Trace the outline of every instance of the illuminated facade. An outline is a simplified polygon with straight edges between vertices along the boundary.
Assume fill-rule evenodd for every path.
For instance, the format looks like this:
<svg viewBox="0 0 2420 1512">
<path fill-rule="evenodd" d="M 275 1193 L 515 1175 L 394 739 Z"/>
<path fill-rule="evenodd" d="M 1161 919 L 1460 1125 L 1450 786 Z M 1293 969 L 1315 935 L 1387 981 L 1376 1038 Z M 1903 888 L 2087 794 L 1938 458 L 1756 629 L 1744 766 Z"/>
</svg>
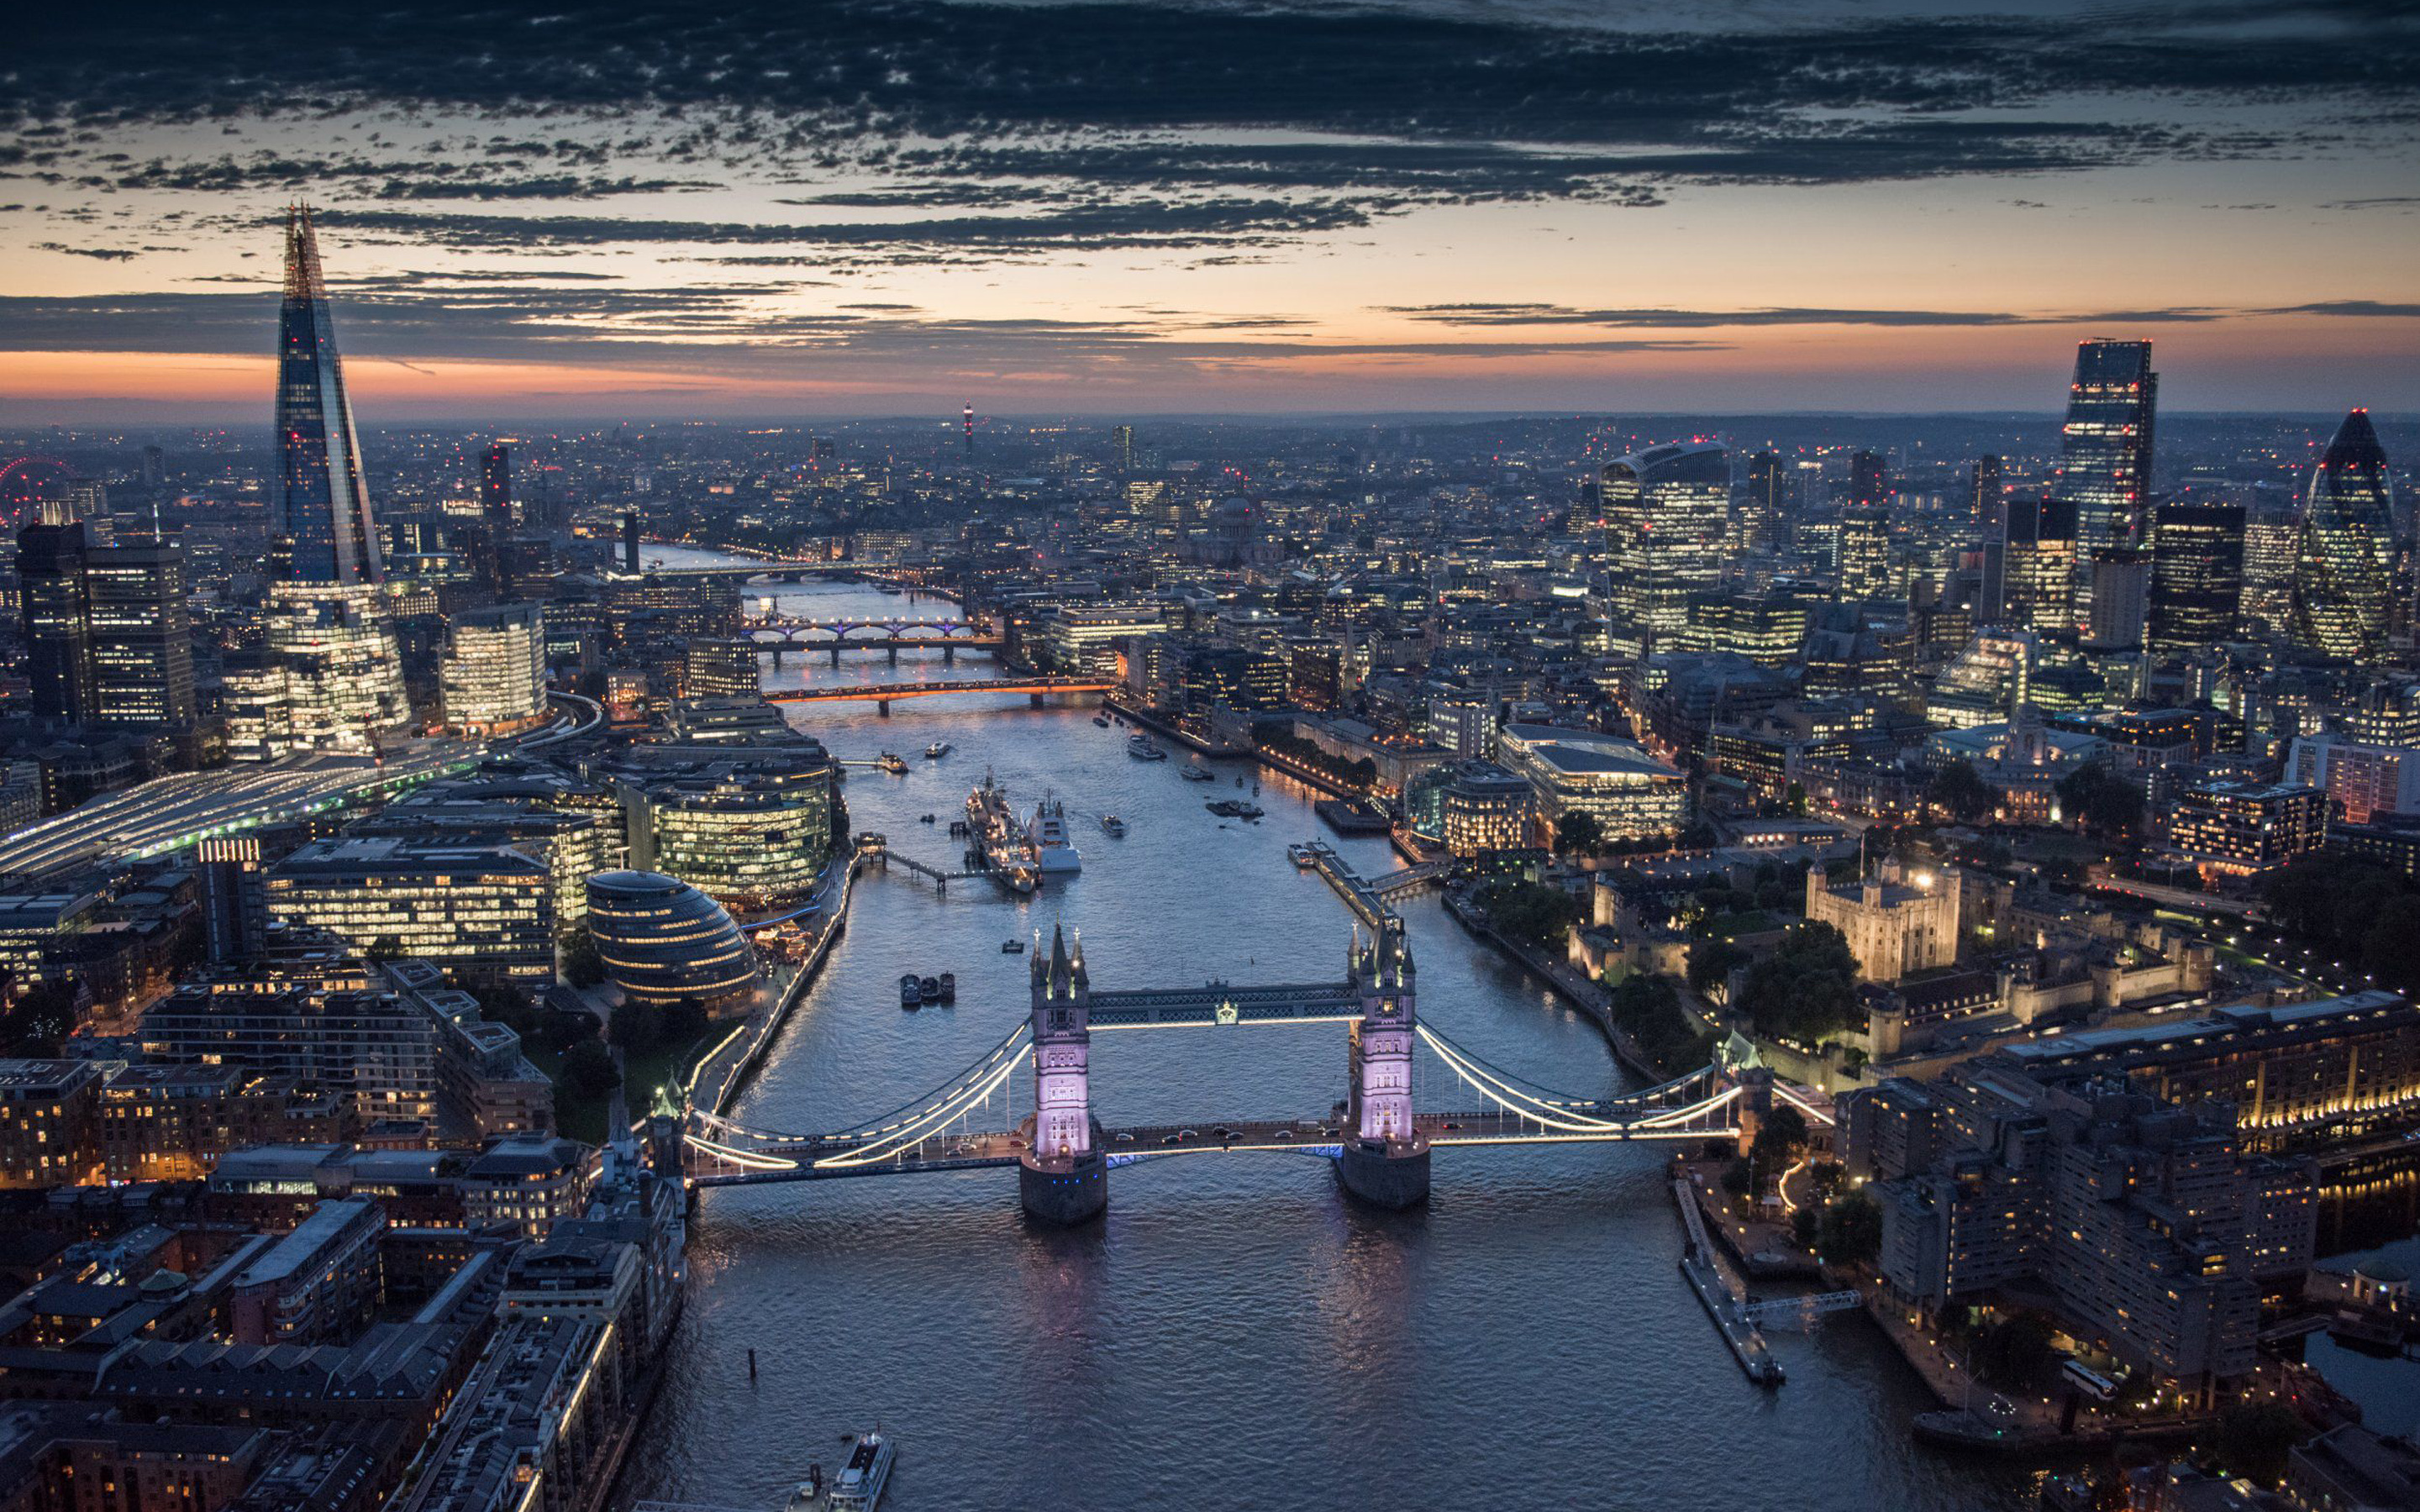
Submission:
<svg viewBox="0 0 2420 1512">
<path fill-rule="evenodd" d="M 1680 770 L 1655 759 L 1636 743 L 1594 733 L 1523 723 L 1507 724 L 1497 737 L 1498 756 L 1504 766 L 1528 780 L 1542 823 L 1550 832 L 1566 813 L 1586 813 L 1596 819 L 1608 840 L 1627 840 L 1676 833 L 1687 822 L 1687 779 Z"/>
<path fill-rule="evenodd" d="M 2244 582 L 2245 511 L 2241 504 L 2166 501 L 2154 507 L 2151 535 L 2151 566 L 2147 642 L 2153 654 L 2177 657 L 2231 639 L 2238 633 Z"/>
<path fill-rule="evenodd" d="M 183 551 L 177 546 L 161 541 L 101 548 L 86 558 L 85 588 L 90 634 L 95 721 L 110 724 L 172 726 L 192 725 L 196 713 L 192 628 L 187 606 Z"/>
<path fill-rule="evenodd" d="M 821 744 L 795 734 L 785 739 L 696 745 L 637 746 L 625 754 L 614 776 L 624 802 L 631 868 L 664 873 L 699 888 L 726 907 L 765 908 L 795 902 L 812 891 L 832 850 L 832 799 L 837 770 Z"/>
<path fill-rule="evenodd" d="M 1830 924 L 1843 934 L 1857 961 L 1861 980 L 1892 983 L 1910 974 L 1954 964 L 1957 956 L 1962 876 L 1956 869 L 1906 873 L 1894 862 L 1886 862 L 1876 876 L 1836 887 L 1829 885 L 1822 866 L 1810 868 L 1806 877 L 1805 916 L 1808 921 Z"/>
<path fill-rule="evenodd" d="M 415 958 L 440 965 L 458 980 L 475 984 L 544 988 L 552 981 L 556 931 L 552 872 L 547 863 L 513 849 L 418 843 L 395 838 L 352 838 L 308 844 L 270 868 L 264 887 L 271 918 L 323 929 L 377 956 Z"/>
<path fill-rule="evenodd" d="M 1852 604 L 1891 600 L 1903 597 L 1905 592 L 1895 575 L 1887 508 L 1877 505 L 1859 505 L 1841 512 L 1837 541 L 1838 598 Z"/>
<path fill-rule="evenodd" d="M 540 607 L 535 604 L 509 604 L 460 613 L 449 623 L 447 650 L 442 668 L 442 691 L 446 721 L 454 730 L 474 736 L 505 735 L 535 727 L 545 718 L 545 632 Z"/>
<path fill-rule="evenodd" d="M 230 760 L 268 761 L 295 752 L 371 753 L 381 736 L 400 730 L 410 722 L 411 710 L 402 679 L 398 649 L 380 588 L 287 583 L 272 585 L 264 656 L 227 671 L 225 700 Z"/>
<path fill-rule="evenodd" d="M 2219 780 L 2187 787 L 2171 814 L 2170 844 L 2209 874 L 2243 876 L 2264 872 L 2285 865 L 2295 856 L 2319 848 L 2325 837 L 2327 795 L 2321 789 L 2288 783 L 2270 784 Z"/>
<path fill-rule="evenodd" d="M 1685 635 L 1690 596 L 1717 587 L 1728 549 L 1730 483 L 1728 452 L 1717 444 L 1666 445 L 1617 459 L 1604 467 L 1600 484 L 1610 591 L 1610 641 L 1617 654 L 1637 657 Z"/>
<path fill-rule="evenodd" d="M 2077 513 L 2071 501 L 2038 500 L 2007 501 L 1997 565 L 1998 581 L 1987 590 L 1992 622 L 2010 629 L 2043 634 L 2066 633 L 2075 627 L 2074 595 L 2077 566 Z"/>
<path fill-rule="evenodd" d="M 284 296 L 280 317 L 276 427 L 280 460 L 275 497 L 282 577 L 293 581 L 343 584 L 374 583 L 384 578 L 380 548 L 344 381 L 310 212 L 299 205 L 288 211 Z"/>
<path fill-rule="evenodd" d="M 2284 770 L 2288 781 L 2326 791 L 2332 808 L 2347 824 L 2366 825 L 2379 813 L 2420 813 L 2420 748 L 2376 745 L 2324 736 L 2296 738 L 2289 750 Z"/>
<path fill-rule="evenodd" d="M 1778 452 L 1762 450 L 1751 454 L 1747 461 L 1745 487 L 1736 505 L 1734 528 L 1743 549 L 1751 553 L 1776 550 L 1783 537 L 1788 516 L 1788 469 Z"/>
<path fill-rule="evenodd" d="M 703 1007 L 709 1015 L 745 1011 L 753 1000 L 759 981 L 755 953 L 723 908 L 696 887 L 659 873 L 616 870 L 589 877 L 586 887 L 590 929 L 610 980 L 633 1001 L 658 1010 L 686 1003 Z"/>
<path fill-rule="evenodd" d="M 2366 409 L 2348 414 L 2311 477 L 2299 527 L 2288 632 L 2298 644 L 2321 656 L 2353 661 L 2373 660 L 2384 651 L 2391 620 L 2397 538 L 2384 455 Z"/>
<path fill-rule="evenodd" d="M 1527 848 L 1533 843 L 1535 798 L 1528 779 L 1488 762 L 1466 763 L 1441 791 L 1439 798 L 1442 839 L 1449 853 L 1465 859 L 1494 851 Z"/>
<path fill-rule="evenodd" d="M 2062 459 L 2053 497 L 2071 507 L 2081 557 L 2074 564 L 2079 596 L 2088 596 L 2090 560 L 2099 549 L 2139 545 L 2151 482 L 2158 376 L 2151 369 L 2151 344 L 2147 341 L 2089 341 L 2080 344 L 2062 434 Z"/>
</svg>

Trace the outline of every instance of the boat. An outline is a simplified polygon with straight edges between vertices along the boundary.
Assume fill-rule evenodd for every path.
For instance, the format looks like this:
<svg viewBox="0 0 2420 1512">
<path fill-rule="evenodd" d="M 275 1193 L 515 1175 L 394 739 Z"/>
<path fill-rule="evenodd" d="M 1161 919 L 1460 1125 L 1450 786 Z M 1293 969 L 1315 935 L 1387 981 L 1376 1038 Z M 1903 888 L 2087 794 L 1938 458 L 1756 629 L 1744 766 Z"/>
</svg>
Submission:
<svg viewBox="0 0 2420 1512">
<path fill-rule="evenodd" d="M 1113 838 L 1124 838 L 1127 832 L 1127 825 L 1116 814 L 1106 814 L 1100 820 L 1100 827 Z"/>
<path fill-rule="evenodd" d="M 1297 842 L 1287 846 L 1288 858 L 1299 869 L 1311 869 L 1317 865 L 1316 855 L 1309 842 Z"/>
<path fill-rule="evenodd" d="M 929 825 L 937 823 L 937 815 L 929 812 L 920 816 L 920 823 Z"/>
<path fill-rule="evenodd" d="M 900 1004 L 903 1009 L 915 1009 L 921 1005 L 923 995 L 921 979 L 912 972 L 902 976 L 899 981 L 899 993 Z"/>
<path fill-rule="evenodd" d="M 1098 727 L 1106 729 L 1112 727 L 1110 719 L 1106 716 L 1096 715 L 1092 721 Z"/>
<path fill-rule="evenodd" d="M 1011 938 L 1003 941 L 1000 950 L 1004 954 L 1022 954 L 1026 949 L 1026 944 L 1022 939 Z"/>
<path fill-rule="evenodd" d="M 878 755 L 876 764 L 881 770 L 893 775 L 903 775 L 909 769 L 907 762 L 895 752 L 884 751 Z"/>
<path fill-rule="evenodd" d="M 947 756 L 953 748 L 952 743 L 944 740 L 938 740 L 928 745 L 923 753 L 927 759 L 937 760 Z"/>
<path fill-rule="evenodd" d="M 1026 847 L 1032 865 L 1041 872 L 1073 872 L 1080 870 L 1080 856 L 1074 844 L 1066 825 L 1063 805 L 1047 795 L 1036 807 L 1025 832 Z"/>
<path fill-rule="evenodd" d="M 950 972 L 942 972 L 938 979 L 939 994 L 939 1001 L 945 1006 L 954 1005 L 955 982 L 954 974 Z"/>
<path fill-rule="evenodd" d="M 797 1484 L 789 1504 L 789 1512 L 812 1512 L 826 1505 L 824 1496 L 827 1489 L 820 1464 L 810 1462 L 806 1478 Z"/>
<path fill-rule="evenodd" d="M 1180 774 L 1185 779 L 1197 782 L 1215 782 L 1216 776 L 1206 768 L 1196 764 L 1189 764 L 1181 770 Z"/>
<path fill-rule="evenodd" d="M 903 589 L 895 584 L 885 582 L 876 583 L 876 591 L 886 595 L 898 595 L 904 593 Z"/>
<path fill-rule="evenodd" d="M 832 1482 L 828 1494 L 828 1512 L 876 1512 L 895 1455 L 895 1444 L 876 1431 L 862 1435 L 853 1446 L 848 1460 Z"/>
<path fill-rule="evenodd" d="M 1139 733 L 1128 738 L 1127 750 L 1130 757 L 1145 761 L 1163 761 L 1168 759 L 1168 752 L 1155 744 L 1146 733 Z"/>
<path fill-rule="evenodd" d="M 924 976 L 918 981 L 920 996 L 923 1001 L 938 1003 L 941 1000 L 941 989 L 939 978 L 935 976 Z"/>
</svg>

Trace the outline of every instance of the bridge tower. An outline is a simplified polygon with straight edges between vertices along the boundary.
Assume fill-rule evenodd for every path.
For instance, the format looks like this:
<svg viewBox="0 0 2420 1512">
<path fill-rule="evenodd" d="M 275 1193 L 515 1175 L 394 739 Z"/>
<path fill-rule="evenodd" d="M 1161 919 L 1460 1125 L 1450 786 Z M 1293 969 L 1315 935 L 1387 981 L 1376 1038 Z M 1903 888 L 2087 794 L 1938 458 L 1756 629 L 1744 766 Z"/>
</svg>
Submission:
<svg viewBox="0 0 2420 1512">
<path fill-rule="evenodd" d="M 1055 927 L 1049 955 L 1033 954 L 1031 974 L 1032 1062 L 1035 1086 L 1035 1113 L 1026 1127 L 1028 1148 L 1020 1158 L 1019 1187 L 1022 1206 L 1034 1217 L 1063 1225 L 1080 1224 L 1100 1215 L 1107 1203 L 1106 1164 L 1089 1101 L 1089 981 L 1078 937 L 1072 950 L 1063 932 Z"/>
<path fill-rule="evenodd" d="M 1349 1030 L 1347 1125 L 1336 1171 L 1347 1193 L 1380 1207 L 1404 1210 L 1426 1201 L 1430 1188 L 1430 1146 L 1415 1124 L 1412 1098 L 1412 1063 L 1415 1047 L 1415 968 L 1400 918 L 1389 916 L 1364 947 L 1357 926 L 1348 962 L 1349 979 L 1359 994 L 1360 1014 Z"/>
</svg>

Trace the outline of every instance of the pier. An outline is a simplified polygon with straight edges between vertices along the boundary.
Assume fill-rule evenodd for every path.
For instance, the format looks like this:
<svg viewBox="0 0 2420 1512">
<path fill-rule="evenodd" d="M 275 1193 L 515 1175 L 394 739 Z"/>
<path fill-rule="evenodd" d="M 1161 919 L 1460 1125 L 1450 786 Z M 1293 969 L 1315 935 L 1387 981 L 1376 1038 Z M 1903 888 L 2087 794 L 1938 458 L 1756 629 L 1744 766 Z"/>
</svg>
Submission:
<svg viewBox="0 0 2420 1512">
<path fill-rule="evenodd" d="M 1672 1188 L 1689 1238 L 1680 1264 L 1681 1272 L 1744 1374 L 1754 1384 L 1776 1388 L 1785 1380 L 1781 1365 L 1773 1358 L 1751 1310 L 1718 1268 L 1692 1183 L 1684 1178 L 1675 1178 Z"/>
</svg>

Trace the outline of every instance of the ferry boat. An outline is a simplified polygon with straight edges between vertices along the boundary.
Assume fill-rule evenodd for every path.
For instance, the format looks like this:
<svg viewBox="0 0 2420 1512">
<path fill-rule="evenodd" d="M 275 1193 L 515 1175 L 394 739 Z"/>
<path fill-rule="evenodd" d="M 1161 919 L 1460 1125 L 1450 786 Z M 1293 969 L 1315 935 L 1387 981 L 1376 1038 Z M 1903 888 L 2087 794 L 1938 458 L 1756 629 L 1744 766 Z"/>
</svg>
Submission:
<svg viewBox="0 0 2420 1512">
<path fill-rule="evenodd" d="M 895 1444 L 876 1431 L 861 1436 L 854 1445 L 848 1460 L 832 1482 L 827 1496 L 826 1512 L 876 1512 L 895 1455 Z"/>
<path fill-rule="evenodd" d="M 937 740 L 927 746 L 923 753 L 927 759 L 938 760 L 947 756 L 953 748 L 952 743 L 944 740 Z"/>
<path fill-rule="evenodd" d="M 884 751 L 878 756 L 876 764 L 881 770 L 893 775 L 904 775 L 909 769 L 907 762 L 895 752 Z"/>
<path fill-rule="evenodd" d="M 903 974 L 899 980 L 899 995 L 900 1006 L 904 1009 L 914 1009 L 920 1006 L 923 999 L 922 980 L 915 973 Z"/>
<path fill-rule="evenodd" d="M 1080 856 L 1069 834 L 1063 805 L 1054 799 L 1047 797 L 1037 804 L 1025 834 L 1026 849 L 1034 867 L 1042 872 L 1073 872 L 1080 870 Z"/>
<path fill-rule="evenodd" d="M 1168 759 L 1168 752 L 1155 744 L 1146 733 L 1138 733 L 1128 738 L 1127 754 L 1135 759 L 1146 761 L 1163 761 Z"/>
<path fill-rule="evenodd" d="M 1124 838 L 1127 832 L 1127 825 L 1116 814 L 1106 814 L 1100 820 L 1100 825 L 1103 830 L 1113 838 Z"/>
<path fill-rule="evenodd" d="M 1287 856 L 1295 867 L 1306 870 L 1313 868 L 1317 865 L 1316 856 L 1309 842 L 1297 842 L 1287 846 Z"/>
<path fill-rule="evenodd" d="M 1214 782 L 1217 776 L 1206 768 L 1196 764 L 1189 764 L 1181 769 L 1180 776 L 1186 780 L 1197 782 Z"/>
<path fill-rule="evenodd" d="M 1011 938 L 1003 941 L 1000 950 L 1004 954 L 1023 954 L 1026 949 L 1026 942 L 1019 938 Z"/>
</svg>

